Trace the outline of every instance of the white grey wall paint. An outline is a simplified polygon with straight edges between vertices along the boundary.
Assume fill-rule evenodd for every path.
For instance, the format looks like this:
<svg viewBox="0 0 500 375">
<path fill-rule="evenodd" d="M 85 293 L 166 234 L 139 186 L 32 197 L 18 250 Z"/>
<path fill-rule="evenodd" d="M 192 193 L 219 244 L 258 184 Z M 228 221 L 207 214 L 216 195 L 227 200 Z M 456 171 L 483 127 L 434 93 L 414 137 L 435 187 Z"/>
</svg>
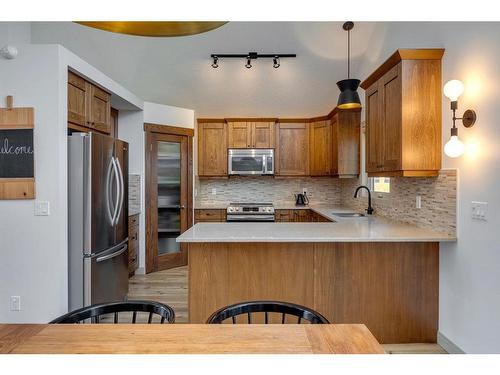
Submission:
<svg viewBox="0 0 500 375">
<path fill-rule="evenodd" d="M 14 60 L 0 59 L 0 96 L 2 100 L 7 95 L 14 95 L 14 106 L 35 107 L 34 147 L 35 155 L 36 199 L 50 201 L 50 216 L 34 216 L 34 200 L 24 200 L 0 201 L 0 251 L 2 260 L 0 264 L 0 322 L 32 322 L 45 323 L 58 315 L 67 311 L 67 195 L 65 182 L 66 168 L 65 153 L 66 127 L 61 104 L 61 91 L 60 48 L 56 46 L 18 46 L 20 55 Z M 9 300 L 12 295 L 21 296 L 21 311 L 17 312 L 10 311 Z"/>
<path fill-rule="evenodd" d="M 342 28 L 342 22 L 230 22 L 218 29 L 205 33 L 191 36 L 171 38 L 152 38 L 121 35 L 93 29 L 70 22 L 37 22 L 32 25 L 32 43 L 59 43 L 81 56 L 100 70 L 147 101 L 195 109 L 199 117 L 233 117 L 250 116 L 310 117 L 326 114 L 333 108 L 338 96 L 337 81 L 346 78 L 346 33 Z M 218 70 L 211 67 L 210 53 L 246 53 L 250 51 L 296 53 L 298 58 L 283 60 L 279 69 L 273 69 L 271 60 L 258 59 L 252 69 L 245 69 L 243 60 L 220 60 Z M 375 23 L 357 23 L 352 33 L 352 69 L 356 67 L 359 57 L 366 48 Z"/>
<path fill-rule="evenodd" d="M 174 126 L 179 127 L 194 128 L 194 110 L 190 109 L 182 108 L 148 102 L 144 102 L 144 122 L 154 124 Z"/>
<path fill-rule="evenodd" d="M 29 44 L 31 41 L 31 22 L 0 22 L 0 48 L 8 44 L 11 44 L 16 46 L 24 44 Z"/>
<path fill-rule="evenodd" d="M 467 108 L 475 109 L 479 119 L 474 127 L 466 130 L 460 125 L 459 136 L 469 147 L 465 155 L 457 159 L 451 159 L 443 154 L 443 168 L 459 168 L 458 197 L 458 242 L 450 244 L 441 244 L 440 257 L 440 309 L 439 332 L 467 353 L 500 353 L 500 285 L 498 278 L 500 259 L 498 227 L 500 229 L 500 197 L 498 193 L 500 184 L 500 153 L 497 148 L 500 143 L 500 128 L 498 124 L 498 99 L 500 95 L 500 37 L 500 23 L 445 23 L 381 23 L 373 33 L 361 65 L 354 71 L 360 79 L 364 79 L 397 48 L 419 48 L 439 47 L 446 48 L 442 66 L 443 84 L 450 79 L 461 79 L 465 85 L 465 93 L 459 101 L 459 115 Z M 473 200 L 489 202 L 488 221 L 484 222 L 471 219 L 471 204 Z M 448 140 L 451 123 L 451 113 L 448 99 L 443 96 L 443 145 Z"/>
</svg>

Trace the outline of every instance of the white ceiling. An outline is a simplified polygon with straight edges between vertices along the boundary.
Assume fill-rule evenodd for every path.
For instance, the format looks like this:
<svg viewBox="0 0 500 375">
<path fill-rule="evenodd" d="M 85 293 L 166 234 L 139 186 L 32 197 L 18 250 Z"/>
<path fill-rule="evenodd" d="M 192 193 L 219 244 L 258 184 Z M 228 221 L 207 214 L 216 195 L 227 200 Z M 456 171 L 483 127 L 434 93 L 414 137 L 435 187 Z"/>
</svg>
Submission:
<svg viewBox="0 0 500 375">
<path fill-rule="evenodd" d="M 122 35 L 93 29 L 69 22 L 32 22 L 32 43 L 55 43 L 63 45 L 146 101 L 194 109 L 199 117 L 271 116 L 290 117 L 314 116 L 325 114 L 335 106 L 338 94 L 336 81 L 346 78 L 346 32 L 342 30 L 342 22 L 231 22 L 218 29 L 194 36 L 170 38 L 153 38 Z M 245 69 L 243 60 L 220 60 L 218 70 L 211 67 L 210 53 L 246 53 L 250 51 L 265 53 L 297 53 L 296 59 L 282 59 L 280 69 L 273 69 L 271 60 L 254 60 L 252 69 Z M 358 62 L 369 44 L 378 27 L 376 23 L 357 23 L 351 34 L 352 58 L 351 71 L 355 74 Z"/>
</svg>

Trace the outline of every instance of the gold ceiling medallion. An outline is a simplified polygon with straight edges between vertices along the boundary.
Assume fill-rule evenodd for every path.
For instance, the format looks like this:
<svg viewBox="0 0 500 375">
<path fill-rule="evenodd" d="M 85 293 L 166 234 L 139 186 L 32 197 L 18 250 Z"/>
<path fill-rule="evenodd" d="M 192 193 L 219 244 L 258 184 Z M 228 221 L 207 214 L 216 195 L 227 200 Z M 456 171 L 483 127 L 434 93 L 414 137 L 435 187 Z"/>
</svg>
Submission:
<svg viewBox="0 0 500 375">
<path fill-rule="evenodd" d="M 227 23 L 228 22 L 203 22 L 191 21 L 187 22 L 173 21 L 164 22 L 160 21 L 94 21 L 90 22 L 87 21 L 83 22 L 74 22 L 82 25 L 111 32 L 139 36 L 162 37 L 172 37 L 192 35 L 206 32 L 218 28 Z"/>
</svg>

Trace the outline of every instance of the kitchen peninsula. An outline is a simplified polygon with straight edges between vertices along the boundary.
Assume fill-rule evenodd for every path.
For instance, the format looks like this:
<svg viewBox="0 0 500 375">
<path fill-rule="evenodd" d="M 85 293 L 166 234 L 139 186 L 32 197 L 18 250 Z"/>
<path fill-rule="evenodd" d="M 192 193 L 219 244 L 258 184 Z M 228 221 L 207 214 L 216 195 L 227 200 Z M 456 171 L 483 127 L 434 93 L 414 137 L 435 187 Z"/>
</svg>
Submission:
<svg viewBox="0 0 500 375">
<path fill-rule="evenodd" d="M 324 315 L 332 323 L 364 323 L 380 343 L 403 343 L 436 342 L 438 323 L 439 261 L 439 241 L 454 241 L 455 238 L 429 230 L 376 217 L 342 219 L 332 214 L 341 210 L 327 207 L 311 207 L 313 211 L 333 221 L 317 223 L 198 223 L 179 237 L 176 241 L 187 243 L 189 262 L 189 323 L 204 323 L 213 311 L 230 304 L 247 300 L 283 300 L 311 307 Z"/>
</svg>

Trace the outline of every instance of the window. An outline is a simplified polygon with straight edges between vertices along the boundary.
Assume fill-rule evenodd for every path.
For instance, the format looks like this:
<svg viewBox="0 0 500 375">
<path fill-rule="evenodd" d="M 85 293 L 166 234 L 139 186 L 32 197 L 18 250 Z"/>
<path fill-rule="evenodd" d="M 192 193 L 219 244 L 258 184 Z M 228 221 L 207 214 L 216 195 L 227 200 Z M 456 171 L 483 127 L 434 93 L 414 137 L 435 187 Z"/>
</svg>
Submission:
<svg viewBox="0 0 500 375">
<path fill-rule="evenodd" d="M 386 193 L 390 193 L 390 178 L 386 177 L 373 177 L 375 178 L 371 178 L 371 190 L 374 192 Z"/>
</svg>

